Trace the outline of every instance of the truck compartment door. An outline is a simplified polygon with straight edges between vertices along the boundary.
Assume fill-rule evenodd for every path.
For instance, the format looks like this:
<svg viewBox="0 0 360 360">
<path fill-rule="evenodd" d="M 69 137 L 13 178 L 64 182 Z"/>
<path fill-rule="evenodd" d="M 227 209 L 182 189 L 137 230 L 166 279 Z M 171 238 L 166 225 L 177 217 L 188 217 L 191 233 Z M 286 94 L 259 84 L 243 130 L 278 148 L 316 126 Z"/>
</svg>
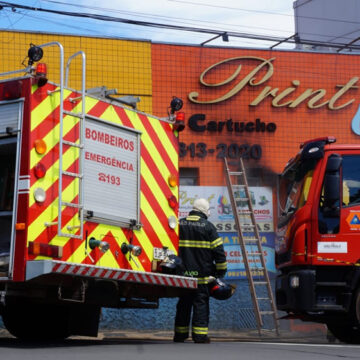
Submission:
<svg viewBox="0 0 360 360">
<path fill-rule="evenodd" d="M 14 231 L 16 218 L 17 198 L 15 195 L 17 192 L 17 184 L 19 169 L 20 135 L 20 127 L 22 119 L 22 115 L 23 101 L 0 103 L 0 230 L 0 277 L 7 277 L 11 270 L 13 259 L 13 253 L 15 233 Z"/>
</svg>

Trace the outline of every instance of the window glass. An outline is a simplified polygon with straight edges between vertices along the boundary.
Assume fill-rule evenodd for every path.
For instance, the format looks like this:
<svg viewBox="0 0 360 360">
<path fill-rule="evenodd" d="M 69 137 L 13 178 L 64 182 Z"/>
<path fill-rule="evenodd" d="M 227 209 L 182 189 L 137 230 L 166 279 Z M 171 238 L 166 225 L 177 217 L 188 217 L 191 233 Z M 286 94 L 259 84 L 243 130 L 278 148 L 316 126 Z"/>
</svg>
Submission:
<svg viewBox="0 0 360 360">
<path fill-rule="evenodd" d="M 344 207 L 359 205 L 360 203 L 360 155 L 351 155 L 347 156 L 343 156 L 342 169 L 342 184 L 343 186 L 342 203 Z"/>
<path fill-rule="evenodd" d="M 179 184 L 185 186 L 195 186 L 199 184 L 199 169 L 197 168 L 180 168 L 179 171 L 180 178 L 179 180 Z"/>
</svg>

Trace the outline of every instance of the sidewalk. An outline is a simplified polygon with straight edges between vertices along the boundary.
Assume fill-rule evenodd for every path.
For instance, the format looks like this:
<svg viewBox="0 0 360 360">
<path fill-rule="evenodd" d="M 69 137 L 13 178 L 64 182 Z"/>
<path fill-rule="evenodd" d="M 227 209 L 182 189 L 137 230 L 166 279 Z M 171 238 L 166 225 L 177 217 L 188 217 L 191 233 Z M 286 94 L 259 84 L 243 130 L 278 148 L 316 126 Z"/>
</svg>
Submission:
<svg viewBox="0 0 360 360">
<path fill-rule="evenodd" d="M 221 342 L 228 341 L 228 342 L 241 341 L 278 342 L 312 343 L 322 343 L 326 344 L 330 342 L 334 342 L 333 340 L 329 341 L 325 332 L 318 331 L 305 334 L 301 332 L 292 332 L 280 331 L 280 336 L 277 336 L 275 332 L 263 330 L 260 337 L 257 330 L 244 329 L 244 332 L 220 331 L 210 331 L 209 335 L 212 340 Z M 103 330 L 98 333 L 104 340 L 125 339 L 159 340 L 164 341 L 172 341 L 173 335 L 172 331 L 132 331 Z"/>
<path fill-rule="evenodd" d="M 320 344 L 334 343 L 337 341 L 333 338 L 328 338 L 328 337 L 325 331 L 299 332 L 292 331 L 292 332 L 281 330 L 278 337 L 274 331 L 262 330 L 260 337 L 258 331 L 253 329 L 244 329 L 244 331 L 239 331 L 235 332 L 231 331 L 210 331 L 209 334 L 213 342 L 225 342 L 248 341 L 271 342 L 315 343 Z M 114 330 L 100 329 L 97 338 L 74 336 L 70 337 L 76 339 L 95 339 L 109 341 L 124 340 L 167 341 L 172 341 L 173 336 L 173 332 L 168 330 L 160 331 L 134 331 L 133 329 L 129 330 Z M 0 328 L 0 338 L 11 338 L 13 337 L 6 329 Z"/>
</svg>

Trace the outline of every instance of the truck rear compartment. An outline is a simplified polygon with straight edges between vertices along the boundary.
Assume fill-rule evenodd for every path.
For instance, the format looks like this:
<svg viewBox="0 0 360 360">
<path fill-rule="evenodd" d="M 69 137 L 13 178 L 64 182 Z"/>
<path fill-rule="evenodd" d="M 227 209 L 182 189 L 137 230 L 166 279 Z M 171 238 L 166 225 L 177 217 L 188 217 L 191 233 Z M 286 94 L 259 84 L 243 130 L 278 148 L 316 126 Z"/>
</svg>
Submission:
<svg viewBox="0 0 360 360">
<path fill-rule="evenodd" d="M 14 185 L 16 153 L 16 137 L 8 137 L 0 139 L 0 230 L 1 228 L 0 237 L 0 273 L 6 273 L 8 269 L 9 263 L 11 236 L 13 213 Z"/>
</svg>

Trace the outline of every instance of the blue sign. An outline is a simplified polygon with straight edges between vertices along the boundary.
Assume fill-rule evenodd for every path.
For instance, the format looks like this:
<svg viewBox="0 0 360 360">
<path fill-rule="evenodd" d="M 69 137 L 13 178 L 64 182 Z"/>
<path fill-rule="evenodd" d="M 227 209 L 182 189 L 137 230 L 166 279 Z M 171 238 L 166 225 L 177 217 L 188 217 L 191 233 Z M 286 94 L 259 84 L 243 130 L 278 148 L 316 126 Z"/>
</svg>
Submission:
<svg viewBox="0 0 360 360">
<path fill-rule="evenodd" d="M 239 241 L 237 233 L 221 233 L 220 235 L 222 238 L 227 259 L 227 266 L 228 270 L 225 278 L 230 279 L 246 279 L 246 273 Z M 275 253 L 274 249 L 275 235 L 273 232 L 264 232 L 260 234 L 260 238 L 265 260 L 267 270 L 270 277 L 275 274 L 276 270 L 275 265 Z M 246 248 L 248 256 L 248 261 L 253 275 L 263 276 L 262 264 L 259 255 L 250 255 L 259 251 L 257 245 L 246 245 Z M 244 238 L 249 237 L 253 237 L 253 233 L 243 233 Z"/>
</svg>

